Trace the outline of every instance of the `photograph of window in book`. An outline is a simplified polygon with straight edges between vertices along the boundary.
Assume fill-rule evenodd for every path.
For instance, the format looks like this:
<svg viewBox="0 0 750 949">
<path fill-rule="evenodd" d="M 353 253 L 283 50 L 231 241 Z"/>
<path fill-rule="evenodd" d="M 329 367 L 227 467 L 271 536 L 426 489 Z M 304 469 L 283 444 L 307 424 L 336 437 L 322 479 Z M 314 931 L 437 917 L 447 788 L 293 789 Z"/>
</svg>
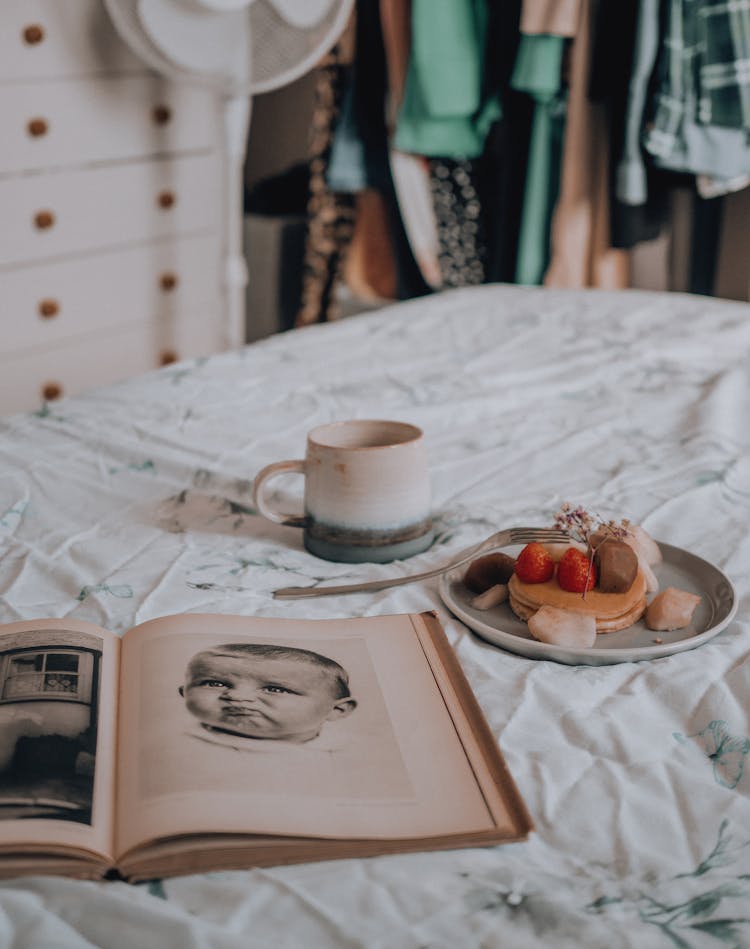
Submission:
<svg viewBox="0 0 750 949">
<path fill-rule="evenodd" d="M 142 683 L 144 740 L 140 772 L 143 798 L 181 792 L 234 788 L 251 784 L 255 791 L 313 794 L 324 798 L 401 799 L 413 797 L 413 790 L 365 641 L 275 642 L 241 641 L 225 642 L 192 636 L 178 643 L 167 638 L 148 644 L 146 670 L 180 669 L 174 688 L 154 688 L 150 673 Z M 198 646 L 186 655 L 186 647 Z"/>
<path fill-rule="evenodd" d="M 12 636 L 0 638 L 0 820 L 46 818 L 91 824 L 96 752 L 99 664 L 101 657 L 101 642 L 94 637 L 67 631 L 40 630 L 35 634 L 25 636 L 23 646 Z"/>
</svg>

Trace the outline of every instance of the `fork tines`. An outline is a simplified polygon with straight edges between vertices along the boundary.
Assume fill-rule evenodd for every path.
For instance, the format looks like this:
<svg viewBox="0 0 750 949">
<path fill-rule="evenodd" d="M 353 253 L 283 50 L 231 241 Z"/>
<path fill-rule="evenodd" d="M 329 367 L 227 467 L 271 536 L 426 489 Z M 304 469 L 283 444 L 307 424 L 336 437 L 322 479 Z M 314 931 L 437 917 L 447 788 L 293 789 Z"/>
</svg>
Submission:
<svg viewBox="0 0 750 949">
<path fill-rule="evenodd" d="M 564 543 L 570 541 L 570 536 L 564 531 L 554 528 L 513 528 L 510 532 L 512 544 L 524 544 L 536 541 L 541 543 L 550 542 L 550 543 L 557 542 Z"/>
</svg>

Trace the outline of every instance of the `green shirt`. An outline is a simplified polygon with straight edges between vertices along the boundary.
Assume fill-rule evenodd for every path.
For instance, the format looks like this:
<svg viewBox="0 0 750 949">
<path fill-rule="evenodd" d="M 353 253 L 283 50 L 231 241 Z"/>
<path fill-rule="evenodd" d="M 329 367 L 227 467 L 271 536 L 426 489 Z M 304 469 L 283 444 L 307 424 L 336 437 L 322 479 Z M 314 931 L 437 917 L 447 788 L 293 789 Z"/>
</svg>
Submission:
<svg viewBox="0 0 750 949">
<path fill-rule="evenodd" d="M 412 44 L 402 105 L 397 118 L 394 145 L 397 149 L 427 156 L 457 159 L 472 159 L 481 155 L 489 128 L 503 114 L 496 90 L 489 94 L 484 89 L 484 65 L 488 18 L 486 0 L 412 0 Z"/>
<path fill-rule="evenodd" d="M 543 34 L 525 35 L 521 38 L 511 81 L 513 88 L 530 94 L 535 102 L 529 145 L 527 169 L 516 265 L 515 280 L 519 284 L 541 285 L 548 263 L 552 214 L 559 192 L 563 135 L 565 120 L 565 97 L 561 82 L 561 66 L 566 40 L 561 37 Z"/>
</svg>

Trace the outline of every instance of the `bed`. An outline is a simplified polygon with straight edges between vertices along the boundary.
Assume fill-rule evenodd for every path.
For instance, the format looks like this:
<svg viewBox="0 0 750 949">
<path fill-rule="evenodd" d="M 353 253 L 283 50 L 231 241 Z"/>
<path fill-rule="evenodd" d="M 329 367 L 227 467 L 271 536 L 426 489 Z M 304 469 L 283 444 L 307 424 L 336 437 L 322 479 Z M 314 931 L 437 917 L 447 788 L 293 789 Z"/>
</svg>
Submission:
<svg viewBox="0 0 750 949">
<path fill-rule="evenodd" d="M 503 846 L 190 876 L 132 886 L 38 877 L 10 881 L 0 887 L 0 945 L 19 947 L 405 947 L 701 947 L 750 945 L 750 632 L 747 615 L 750 586 L 750 305 L 696 296 L 484 286 L 419 299 L 334 323 L 293 331 L 232 352 L 179 364 L 0 422 L 0 621 L 59 616 L 89 620 L 119 632 L 152 617 L 183 611 L 321 617 L 437 610 L 536 824 L 528 841 Z M 731 578 L 738 607 L 733 621 L 697 648 L 658 658 L 601 665 L 567 664 L 508 652 L 476 634 L 444 605 L 437 578 L 376 593 L 294 601 L 272 599 L 276 587 L 374 578 L 434 568 L 502 526 L 544 523 L 565 500 L 641 523 L 654 538 L 702 557 Z M 302 456 L 306 431 L 322 422 L 350 417 L 402 419 L 423 427 L 428 445 L 437 536 L 432 548 L 404 563 L 348 566 L 315 559 L 303 549 L 299 530 L 264 521 L 252 508 L 252 478 L 267 462 Z M 279 489 L 293 504 L 298 485 L 291 480 Z"/>
</svg>

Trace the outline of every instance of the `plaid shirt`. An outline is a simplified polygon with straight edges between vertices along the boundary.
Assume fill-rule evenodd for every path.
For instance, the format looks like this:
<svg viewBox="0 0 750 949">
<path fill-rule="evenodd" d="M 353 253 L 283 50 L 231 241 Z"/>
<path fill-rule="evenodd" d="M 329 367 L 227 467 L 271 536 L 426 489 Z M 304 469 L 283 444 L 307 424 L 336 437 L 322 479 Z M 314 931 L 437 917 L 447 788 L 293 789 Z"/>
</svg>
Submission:
<svg viewBox="0 0 750 949">
<path fill-rule="evenodd" d="M 657 64 L 653 119 L 644 132 L 644 145 L 651 154 L 669 164 L 670 155 L 684 151 L 685 126 L 712 126 L 721 129 L 750 130 L 750 0 L 666 0 L 666 22 Z"/>
</svg>

